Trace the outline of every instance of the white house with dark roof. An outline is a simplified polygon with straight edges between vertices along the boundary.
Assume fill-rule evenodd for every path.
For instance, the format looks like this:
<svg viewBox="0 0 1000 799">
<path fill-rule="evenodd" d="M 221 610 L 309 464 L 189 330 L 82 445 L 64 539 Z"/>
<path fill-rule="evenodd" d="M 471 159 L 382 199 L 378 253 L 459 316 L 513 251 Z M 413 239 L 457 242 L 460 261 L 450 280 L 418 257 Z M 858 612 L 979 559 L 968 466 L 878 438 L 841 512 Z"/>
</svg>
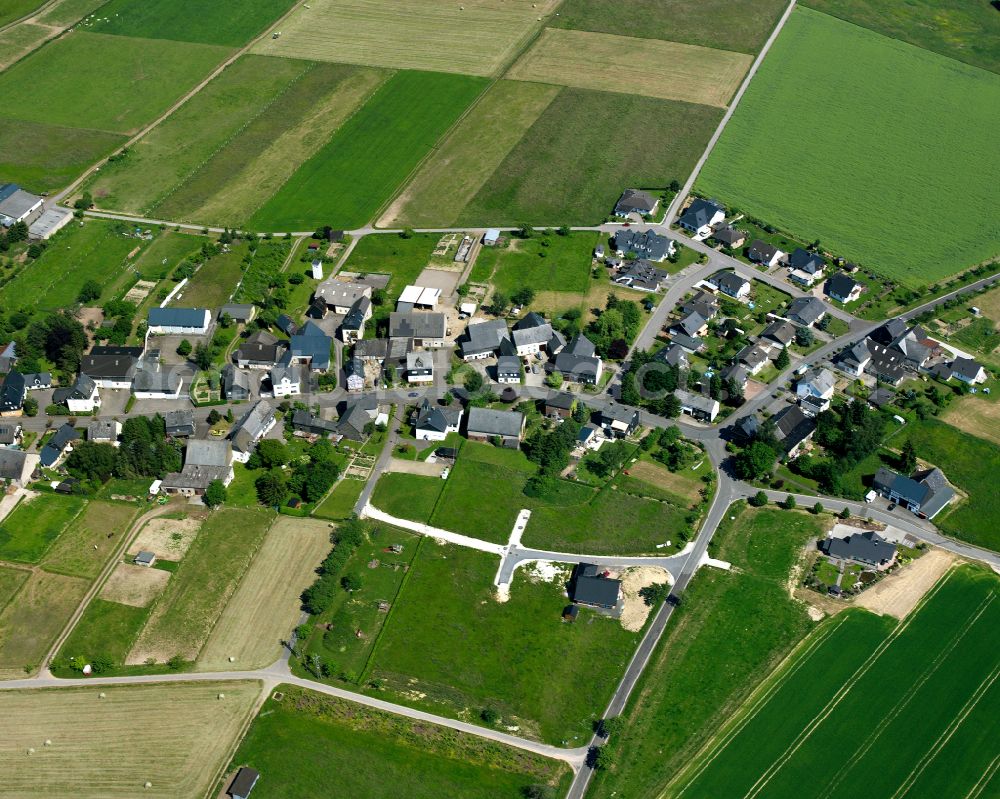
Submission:
<svg viewBox="0 0 1000 799">
<path fill-rule="evenodd" d="M 503 384 L 517 384 L 522 382 L 522 368 L 520 358 L 513 355 L 500 355 L 497 360 L 496 373 L 497 382 Z"/>
<path fill-rule="evenodd" d="M 449 433 L 458 432 L 463 414 L 463 409 L 457 405 L 442 407 L 433 403 L 429 399 L 425 398 L 414 413 L 411 420 L 414 428 L 415 437 L 419 440 L 441 441 L 445 439 Z"/>
<path fill-rule="evenodd" d="M 428 384 L 433 382 L 434 376 L 434 366 L 432 354 L 428 352 L 417 351 L 408 353 L 406 357 L 406 370 L 407 382 L 411 384 Z"/>
<path fill-rule="evenodd" d="M 53 394 L 53 402 L 58 405 L 63 405 L 74 413 L 91 413 L 101 405 L 101 400 L 96 382 L 87 375 L 79 374 L 71 387 L 58 389 Z"/>
<path fill-rule="evenodd" d="M 599 381 L 603 372 L 603 363 L 601 358 L 596 355 L 596 349 L 593 343 L 582 333 L 578 333 L 557 355 L 553 367 L 567 380 L 584 384 L 596 385 Z"/>
<path fill-rule="evenodd" d="M 820 321 L 826 314 L 826 307 L 822 301 L 812 296 L 797 297 L 789 304 L 786 316 L 789 320 L 804 327 L 811 326 Z"/>
<path fill-rule="evenodd" d="M 747 256 L 752 262 L 769 267 L 774 267 L 783 261 L 786 255 L 785 253 L 773 245 L 758 239 L 753 241 L 748 250 Z"/>
<path fill-rule="evenodd" d="M 876 473 L 872 485 L 874 490 L 891 501 L 901 505 L 922 518 L 932 519 L 951 502 L 955 494 L 941 470 L 936 468 L 916 472 L 911 476 L 902 475 L 882 466 Z"/>
<path fill-rule="evenodd" d="M 193 308 L 166 307 L 162 308 L 150 308 L 148 315 L 148 335 L 206 335 L 211 324 L 212 314 L 208 308 Z"/>
<path fill-rule="evenodd" d="M 242 417 L 236 423 L 230 431 L 230 436 L 235 460 L 244 463 L 248 460 L 256 444 L 273 428 L 277 421 L 274 408 L 265 400 L 260 400 Z"/>
<path fill-rule="evenodd" d="M 22 487 L 29 483 L 32 475 L 39 463 L 40 458 L 38 454 L 28 453 L 20 449 L 0 448 L 0 479 L 17 486 Z"/>
<path fill-rule="evenodd" d="M 611 244 L 616 254 L 620 257 L 625 257 L 631 254 L 637 258 L 653 262 L 661 262 L 675 253 L 676 247 L 674 241 L 651 230 L 641 232 L 628 228 L 622 228 L 616 232 L 612 238 Z"/>
<path fill-rule="evenodd" d="M 706 282 L 715 287 L 722 293 L 734 299 L 742 301 L 749 296 L 751 289 L 750 281 L 738 275 L 732 271 L 722 271 L 714 274 L 709 277 Z"/>
<path fill-rule="evenodd" d="M 314 299 L 322 301 L 328 309 L 339 315 L 347 315 L 356 302 L 363 297 L 367 297 L 370 301 L 372 290 L 371 286 L 365 284 L 344 282 L 331 277 L 319 284 L 314 291 Z"/>
<path fill-rule="evenodd" d="M 631 214 L 650 215 L 655 213 L 659 204 L 659 198 L 646 191 L 631 188 L 625 190 L 616 204 L 614 211 L 615 215 L 625 218 Z"/>
<path fill-rule="evenodd" d="M 810 288 L 814 283 L 822 277 L 826 264 L 822 257 L 817 253 L 806 250 L 802 248 L 797 248 L 788 257 L 789 277 L 791 281 Z"/>
<path fill-rule="evenodd" d="M 674 392 L 674 396 L 679 400 L 682 412 L 687 414 L 698 420 L 705 422 L 713 422 L 721 409 L 720 403 L 708 396 L 678 389 Z"/>
<path fill-rule="evenodd" d="M 172 369 L 150 369 L 140 368 L 133 377 L 132 392 L 137 399 L 179 399 L 183 383 L 182 376 Z"/>
<path fill-rule="evenodd" d="M 826 281 L 823 288 L 824 294 L 833 299 L 843 303 L 848 303 L 858 299 L 864 289 L 864 285 L 845 274 L 839 272 L 830 276 Z"/>
<path fill-rule="evenodd" d="M 526 424 L 526 417 L 521 412 L 475 407 L 469 407 L 466 425 L 466 435 L 469 440 L 485 442 L 498 438 L 503 447 L 517 449 L 523 436 Z"/>
<path fill-rule="evenodd" d="M 553 337 L 553 329 L 550 323 L 537 313 L 531 312 L 513 325 L 511 336 L 517 355 L 523 357 L 538 353 L 547 348 Z"/>
<path fill-rule="evenodd" d="M 268 372 L 272 388 L 272 394 L 275 398 L 300 395 L 302 386 L 302 378 L 300 367 L 294 363 L 289 364 L 277 364 Z"/>
<path fill-rule="evenodd" d="M 960 357 L 954 360 L 949 367 L 952 377 L 970 385 L 977 385 L 984 382 L 988 379 L 988 374 L 983 366 L 972 358 Z"/>
<path fill-rule="evenodd" d="M 696 198 L 688 207 L 677 221 L 678 225 L 693 234 L 695 238 L 701 240 L 710 236 L 715 226 L 724 221 L 725 217 L 725 209 L 718 201 Z"/>
<path fill-rule="evenodd" d="M 853 534 L 846 537 L 829 537 L 819 542 L 819 549 L 829 557 L 853 562 L 873 567 L 877 570 L 885 570 L 895 563 L 897 548 L 873 530 Z"/>
</svg>

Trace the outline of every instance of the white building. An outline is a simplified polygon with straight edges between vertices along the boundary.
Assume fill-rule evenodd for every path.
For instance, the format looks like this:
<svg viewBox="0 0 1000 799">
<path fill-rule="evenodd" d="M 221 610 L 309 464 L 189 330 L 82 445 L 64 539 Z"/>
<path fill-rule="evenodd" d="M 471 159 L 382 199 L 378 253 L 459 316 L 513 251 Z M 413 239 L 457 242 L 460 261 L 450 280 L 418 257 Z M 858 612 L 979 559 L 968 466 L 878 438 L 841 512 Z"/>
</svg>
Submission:
<svg viewBox="0 0 1000 799">
<path fill-rule="evenodd" d="M 168 307 L 150 309 L 148 317 L 148 333 L 152 335 L 206 335 L 210 326 L 212 314 L 210 310 L 205 308 L 179 308 Z"/>
</svg>

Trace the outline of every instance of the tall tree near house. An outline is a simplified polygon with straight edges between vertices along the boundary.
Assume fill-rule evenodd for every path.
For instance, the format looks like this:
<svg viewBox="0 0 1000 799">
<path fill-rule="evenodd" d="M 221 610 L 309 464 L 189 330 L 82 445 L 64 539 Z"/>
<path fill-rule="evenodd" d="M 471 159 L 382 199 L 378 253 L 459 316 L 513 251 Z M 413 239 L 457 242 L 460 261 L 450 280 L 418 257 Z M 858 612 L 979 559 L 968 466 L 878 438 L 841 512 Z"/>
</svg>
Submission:
<svg viewBox="0 0 1000 799">
<path fill-rule="evenodd" d="M 908 475 L 917 469 L 917 455 L 916 448 L 912 440 L 908 439 L 904 444 L 902 448 L 899 463 L 900 471 Z"/>
<path fill-rule="evenodd" d="M 790 357 L 786 348 L 781 348 L 777 357 L 775 360 L 775 366 L 780 370 L 786 369 L 790 364 Z"/>
</svg>

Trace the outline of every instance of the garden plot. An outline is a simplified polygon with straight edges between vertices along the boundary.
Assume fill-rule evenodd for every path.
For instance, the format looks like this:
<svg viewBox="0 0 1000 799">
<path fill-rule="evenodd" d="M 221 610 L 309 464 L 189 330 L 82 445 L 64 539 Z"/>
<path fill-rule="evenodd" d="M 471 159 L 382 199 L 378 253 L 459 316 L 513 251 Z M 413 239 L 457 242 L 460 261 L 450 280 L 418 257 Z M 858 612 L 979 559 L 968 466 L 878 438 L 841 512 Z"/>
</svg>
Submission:
<svg viewBox="0 0 1000 799">
<path fill-rule="evenodd" d="M 497 74 L 514 56 L 534 31 L 539 22 L 559 4 L 557 0 L 465 0 L 462 4 L 448 0 L 315 0 L 301 6 L 283 24 L 279 37 L 262 39 L 254 51 L 271 55 L 411 69 L 454 72 L 485 76 Z"/>
<path fill-rule="evenodd" d="M 725 107 L 735 92 L 753 59 L 748 55 L 679 43 L 581 31 L 546 29 L 535 43 L 507 73 L 507 78 L 571 86 L 587 89 L 632 93 L 658 98 Z"/>
<path fill-rule="evenodd" d="M 202 526 L 204 519 L 190 517 L 179 519 L 164 518 L 160 517 L 149 521 L 142 529 L 130 547 L 130 553 L 134 554 L 142 550 L 154 552 L 158 558 L 168 560 L 180 560 L 188 550 Z"/>
</svg>

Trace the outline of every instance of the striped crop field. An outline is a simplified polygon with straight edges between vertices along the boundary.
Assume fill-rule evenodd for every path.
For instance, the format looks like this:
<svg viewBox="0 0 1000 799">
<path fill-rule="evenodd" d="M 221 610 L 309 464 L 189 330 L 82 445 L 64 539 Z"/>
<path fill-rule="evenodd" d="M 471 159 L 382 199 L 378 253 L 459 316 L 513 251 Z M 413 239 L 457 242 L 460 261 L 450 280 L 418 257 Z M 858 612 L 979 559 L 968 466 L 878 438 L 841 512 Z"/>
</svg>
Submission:
<svg viewBox="0 0 1000 799">
<path fill-rule="evenodd" d="M 1000 584 L 994 574 L 969 566 L 950 571 L 915 612 L 894 627 L 889 618 L 858 612 L 837 616 L 822 625 L 777 675 L 766 683 L 664 793 L 673 799 L 719 796 L 741 799 L 819 799 L 861 792 L 867 799 L 917 799 L 921 797 L 995 795 L 977 792 L 996 772 L 997 720 L 1000 714 Z"/>
</svg>

